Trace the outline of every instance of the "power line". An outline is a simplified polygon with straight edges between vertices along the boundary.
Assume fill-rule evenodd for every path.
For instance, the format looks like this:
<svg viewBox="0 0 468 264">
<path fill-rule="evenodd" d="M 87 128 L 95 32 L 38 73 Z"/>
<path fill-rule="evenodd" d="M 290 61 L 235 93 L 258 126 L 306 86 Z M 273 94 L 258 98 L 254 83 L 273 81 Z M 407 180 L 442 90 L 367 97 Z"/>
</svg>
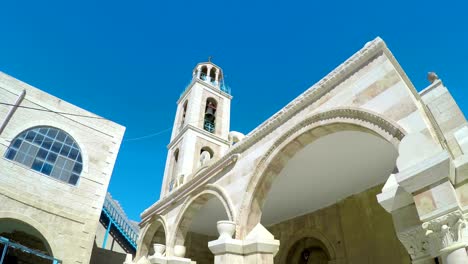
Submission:
<svg viewBox="0 0 468 264">
<path fill-rule="evenodd" d="M 98 119 L 106 120 L 105 118 L 97 116 L 93 116 L 77 114 L 64 112 L 49 110 L 51 109 L 38 108 L 25 106 L 12 104 L 10 103 L 0 102 L 0 105 L 13 106 L 20 108 L 45 112 L 48 112 L 58 114 L 73 116 Z"/>
<path fill-rule="evenodd" d="M 38 108 L 25 106 L 12 104 L 10 103 L 0 102 L 0 105 L 15 106 L 19 108 L 22 108 L 32 110 L 47 112 L 58 114 L 73 116 L 98 119 L 104 120 L 108 120 L 107 119 L 102 117 L 76 114 L 64 112 L 55 111 L 47 109 L 42 108 Z M 127 139 L 122 140 L 122 142 L 126 142 L 137 141 L 146 139 L 154 137 L 164 133 L 172 129 L 172 126 L 162 130 L 138 137 Z M 221 96 L 217 94 L 213 94 L 217 99 L 218 103 L 222 98 Z M 195 124 L 199 123 L 199 122 L 204 119 L 199 119 L 199 120 L 187 123 L 186 124 Z M 94 143 L 92 142 L 86 142 L 89 143 Z M 1 137 L 5 139 L 7 138 Z M 98 142 L 100 141 L 95 141 Z"/>
<path fill-rule="evenodd" d="M 123 142 L 136 141 L 145 139 L 157 136 L 166 132 L 172 129 L 172 126 L 160 131 L 159 131 L 146 135 L 138 137 L 127 139 L 123 140 Z"/>
</svg>

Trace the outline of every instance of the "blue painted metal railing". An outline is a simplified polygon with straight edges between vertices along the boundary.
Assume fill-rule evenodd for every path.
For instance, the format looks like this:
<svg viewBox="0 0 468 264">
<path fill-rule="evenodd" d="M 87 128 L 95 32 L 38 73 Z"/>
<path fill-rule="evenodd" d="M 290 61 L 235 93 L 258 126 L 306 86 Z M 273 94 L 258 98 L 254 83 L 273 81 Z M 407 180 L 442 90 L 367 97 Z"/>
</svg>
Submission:
<svg viewBox="0 0 468 264">
<path fill-rule="evenodd" d="M 102 248 L 105 248 L 110 230 L 113 225 L 116 228 L 132 247 L 136 250 L 137 244 L 138 234 L 138 230 L 132 225 L 130 223 L 128 219 L 117 207 L 111 197 L 107 194 L 102 211 L 106 215 L 109 220 L 105 236 L 104 237 Z"/>
<path fill-rule="evenodd" d="M 27 253 L 35 255 L 44 259 L 46 259 L 50 260 L 52 264 L 60 264 L 63 262 L 62 261 L 47 255 L 37 250 L 32 249 L 11 241 L 8 239 L 0 236 L 0 244 L 3 244 L 4 246 L 0 256 L 0 264 L 3 264 L 5 260 L 6 255 L 9 248 L 17 249 Z"/>
<path fill-rule="evenodd" d="M 200 79 L 214 86 L 219 86 L 220 90 L 230 95 L 231 95 L 231 88 L 227 85 L 225 84 L 224 79 L 219 83 L 214 81 L 208 81 L 206 75 L 204 74 L 203 73 L 200 77 Z M 181 94 L 182 96 L 188 88 L 189 88 L 192 83 L 194 79 L 199 79 L 196 77 L 194 77 L 189 83 L 186 87 Z"/>
<path fill-rule="evenodd" d="M 204 129 L 209 132 L 213 133 L 215 130 L 215 123 L 212 121 L 206 120 L 205 118 L 204 123 Z"/>
</svg>

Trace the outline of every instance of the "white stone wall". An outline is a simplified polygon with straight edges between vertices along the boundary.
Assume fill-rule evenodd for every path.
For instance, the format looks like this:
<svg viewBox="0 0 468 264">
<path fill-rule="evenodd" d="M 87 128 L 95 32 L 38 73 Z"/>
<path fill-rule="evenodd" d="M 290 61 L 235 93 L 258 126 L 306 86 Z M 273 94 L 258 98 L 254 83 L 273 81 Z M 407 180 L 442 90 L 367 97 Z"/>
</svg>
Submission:
<svg viewBox="0 0 468 264">
<path fill-rule="evenodd" d="M 92 248 L 101 210 L 125 128 L 111 121 L 100 118 L 87 118 L 26 109 L 20 107 L 16 111 L 0 136 L 0 218 L 16 218 L 36 228 L 44 235 L 50 244 L 55 258 L 62 259 L 64 264 L 71 263 L 89 263 Z M 65 131 L 73 137 L 81 149 L 83 160 L 83 169 L 76 187 L 59 181 L 4 158 L 5 152 L 13 139 L 21 132 L 36 126 L 49 126 L 58 128 Z M 20 106 L 45 109 L 57 112 L 63 112 L 96 117 L 97 116 L 0 72 L 0 97 L 2 102 L 14 103 L 19 94 L 25 89 L 26 95 Z M 0 123 L 4 120 L 10 106 L 0 105 Z"/>
</svg>

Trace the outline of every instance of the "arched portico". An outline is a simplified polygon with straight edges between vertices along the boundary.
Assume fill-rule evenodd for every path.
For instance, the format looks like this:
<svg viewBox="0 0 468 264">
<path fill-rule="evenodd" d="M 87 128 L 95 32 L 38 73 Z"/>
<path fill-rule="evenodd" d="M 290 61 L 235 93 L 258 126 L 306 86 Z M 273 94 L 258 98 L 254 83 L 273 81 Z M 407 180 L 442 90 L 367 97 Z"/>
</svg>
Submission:
<svg viewBox="0 0 468 264">
<path fill-rule="evenodd" d="M 180 211 L 176 219 L 174 227 L 174 232 L 168 244 L 171 249 L 178 245 L 182 246 L 186 245 L 186 239 L 189 232 L 200 234 L 208 236 L 213 236 L 217 234 L 216 227 L 216 222 L 222 220 L 236 221 L 235 215 L 232 203 L 224 191 L 219 187 L 210 183 L 205 189 L 197 194 L 186 199 L 182 206 Z M 189 247 L 187 250 L 187 255 L 191 254 Z M 206 242 L 206 252 L 209 252 Z M 198 263 L 201 260 L 192 259 Z M 216 238 L 217 237 L 213 237 L 212 240 Z"/>
<path fill-rule="evenodd" d="M 175 235 L 169 243 L 170 246 L 183 245 L 185 240 L 185 236 L 195 215 L 202 206 L 206 204 L 206 202 L 214 198 L 222 204 L 225 210 L 228 219 L 223 219 L 226 220 L 235 221 L 235 216 L 232 204 L 226 194 L 221 188 L 215 185 L 211 184 L 207 185 L 206 189 L 194 196 L 187 198 L 177 218 L 176 222 Z"/>
<path fill-rule="evenodd" d="M 154 254 L 153 244 L 160 244 L 167 245 L 167 227 L 166 222 L 164 218 L 160 216 L 153 216 L 149 222 L 143 229 L 139 238 L 137 251 L 135 259 L 137 260 L 143 256 L 149 256 Z"/>
<path fill-rule="evenodd" d="M 48 230 L 41 224 L 33 219 L 21 214 L 16 214 L 18 213 L 0 211 L 0 235 L 29 248 L 43 253 L 51 257 L 56 257 L 58 250 L 54 242 L 55 241 L 54 237 L 49 230 Z M 38 263 L 48 263 L 49 260 L 25 253 L 20 252 L 17 254 L 13 253 L 20 261 L 23 256 L 29 259 L 33 258 Z"/>
<path fill-rule="evenodd" d="M 263 206 L 274 181 L 281 171 L 292 157 L 298 152 L 308 145 L 321 138 L 342 131 L 353 131 L 365 133 L 382 139 L 393 145 L 395 150 L 398 148 L 399 143 L 406 133 L 401 127 L 378 114 L 360 109 L 346 108 L 339 108 L 316 114 L 303 120 L 285 133 L 279 138 L 275 142 L 263 156 L 258 165 L 247 187 L 246 195 L 243 200 L 239 226 L 236 235 L 237 238 L 242 238 L 261 220 Z"/>
</svg>

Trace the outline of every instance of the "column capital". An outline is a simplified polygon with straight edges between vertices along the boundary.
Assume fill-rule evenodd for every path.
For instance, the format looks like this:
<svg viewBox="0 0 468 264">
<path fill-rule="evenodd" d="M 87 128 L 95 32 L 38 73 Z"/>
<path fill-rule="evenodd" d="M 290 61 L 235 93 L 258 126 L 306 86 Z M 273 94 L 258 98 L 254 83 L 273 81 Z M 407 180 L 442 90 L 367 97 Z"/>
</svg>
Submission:
<svg viewBox="0 0 468 264">
<path fill-rule="evenodd" d="M 425 234 L 429 240 L 429 246 L 430 254 L 435 257 L 443 254 L 447 254 L 460 248 L 463 248 L 467 246 L 467 242 L 463 239 L 464 230 L 467 226 L 467 222 L 460 210 L 456 210 L 426 222 L 422 223 L 422 228 L 425 230 Z"/>
<path fill-rule="evenodd" d="M 421 227 L 423 226 L 417 226 L 398 233 L 397 232 L 397 236 L 404 246 L 410 255 L 413 263 L 419 263 L 431 258 L 429 247 L 429 240 L 426 234 L 426 230 Z"/>
</svg>

